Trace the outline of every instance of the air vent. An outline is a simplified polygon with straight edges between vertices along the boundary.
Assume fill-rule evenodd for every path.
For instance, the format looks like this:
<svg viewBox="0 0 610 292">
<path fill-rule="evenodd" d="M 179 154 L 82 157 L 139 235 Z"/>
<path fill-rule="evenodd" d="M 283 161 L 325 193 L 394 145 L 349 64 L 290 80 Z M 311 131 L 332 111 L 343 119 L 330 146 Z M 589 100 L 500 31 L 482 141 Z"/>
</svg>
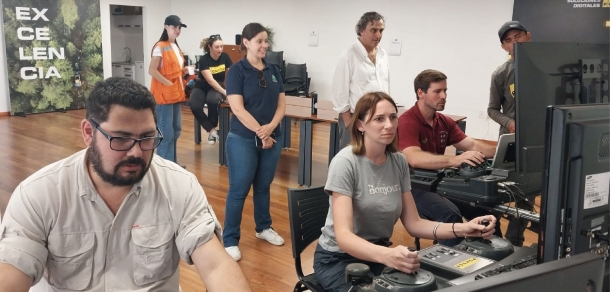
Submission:
<svg viewBox="0 0 610 292">
<path fill-rule="evenodd" d="M 606 159 L 610 158 L 610 133 L 605 133 L 607 134 L 603 134 L 600 140 L 599 153 L 599 155 L 598 153 L 600 159 Z"/>
</svg>

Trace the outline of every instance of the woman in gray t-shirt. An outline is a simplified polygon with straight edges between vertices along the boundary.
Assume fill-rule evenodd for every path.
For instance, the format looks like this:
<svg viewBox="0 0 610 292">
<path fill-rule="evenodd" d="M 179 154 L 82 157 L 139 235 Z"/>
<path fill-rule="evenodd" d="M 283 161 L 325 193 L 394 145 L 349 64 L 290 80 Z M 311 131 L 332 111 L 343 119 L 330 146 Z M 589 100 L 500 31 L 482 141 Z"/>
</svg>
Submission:
<svg viewBox="0 0 610 292">
<path fill-rule="evenodd" d="M 358 102 L 350 125 L 351 133 L 351 145 L 340 151 L 331 162 L 325 189 L 330 196 L 330 207 L 314 257 L 314 269 L 318 281 L 325 291 L 346 291 L 352 286 L 345 282 L 344 270 L 347 264 L 358 262 L 368 264 L 374 274 L 379 275 L 386 266 L 392 267 L 407 273 L 415 271 L 419 266 L 419 258 L 417 252 L 411 252 L 404 246 L 387 247 L 395 224 L 399 218 L 406 229 L 412 236 L 430 239 L 448 239 L 456 237 L 492 237 L 496 220 L 494 216 L 477 217 L 467 223 L 445 223 L 428 221 L 420 218 L 411 194 L 408 164 L 405 157 L 397 149 L 396 135 L 398 120 L 396 104 L 389 95 L 382 92 L 366 93 Z M 485 218 L 491 223 L 486 227 L 479 223 Z"/>
</svg>

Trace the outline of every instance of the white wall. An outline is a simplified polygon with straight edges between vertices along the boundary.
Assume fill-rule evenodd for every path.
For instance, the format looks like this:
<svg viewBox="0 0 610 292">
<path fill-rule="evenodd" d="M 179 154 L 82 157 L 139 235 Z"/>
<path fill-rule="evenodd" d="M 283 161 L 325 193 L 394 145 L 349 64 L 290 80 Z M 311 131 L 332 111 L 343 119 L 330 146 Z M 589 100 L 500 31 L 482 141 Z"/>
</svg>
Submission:
<svg viewBox="0 0 610 292">
<path fill-rule="evenodd" d="M 9 92 L 8 75 L 7 65 L 6 58 L 6 51 L 4 37 L 4 30 L 3 11 L 0 11 L 0 113 L 5 112 L 9 112 L 10 110 Z M 2 1 L 0 0 L 0 7 L 2 7 Z"/>
<path fill-rule="evenodd" d="M 445 113 L 468 116 L 467 134 L 473 138 L 497 139 L 498 126 L 494 121 L 478 118 L 481 111 L 486 118 L 491 72 L 506 60 L 507 56 L 500 46 L 497 31 L 503 23 L 512 19 L 513 0 L 439 0 L 435 1 L 407 0 L 333 0 L 311 0 L 307 1 L 291 0 L 261 0 L 257 1 L 235 0 L 213 1 L 183 0 L 171 2 L 171 13 L 179 16 L 188 27 L 183 30 L 178 42 L 185 53 L 191 55 L 202 54 L 199 43 L 202 38 L 219 33 L 227 44 L 234 44 L 234 35 L 239 34 L 248 22 L 259 22 L 276 30 L 274 50 L 283 50 L 286 61 L 294 63 L 306 63 L 312 82 L 311 89 L 317 91 L 321 99 L 330 99 L 331 82 L 337 56 L 356 40 L 355 25 L 362 13 L 373 10 L 379 12 L 386 18 L 386 29 L 380 46 L 387 50 L 392 39 L 398 38 L 403 41 L 402 56 L 390 56 L 391 94 L 399 103 L 411 107 L 415 101 L 413 79 L 422 70 L 430 68 L 439 70 L 448 75 L 449 96 Z M 308 34 L 311 29 L 319 32 L 319 47 L 308 47 Z"/>
<path fill-rule="evenodd" d="M 449 94 L 445 113 L 468 116 L 467 134 L 473 138 L 497 139 L 498 125 L 491 120 L 478 118 L 481 112 L 485 118 L 489 92 L 490 76 L 494 69 L 506 60 L 506 55 L 500 47 L 497 31 L 504 22 L 512 19 L 513 0 L 439 0 L 432 2 L 417 0 L 379 0 L 374 2 L 366 0 L 312 0 L 308 1 L 290 0 L 261 0 L 257 1 L 237 0 L 212 1 L 190 0 L 165 1 L 127 0 L 100 0 L 104 66 L 104 78 L 111 77 L 112 51 L 110 37 L 111 25 L 109 5 L 143 6 L 143 54 L 146 67 L 150 62 L 150 50 L 162 33 L 164 18 L 170 14 L 177 14 L 188 27 L 184 29 L 178 41 L 185 54 L 192 56 L 203 53 L 198 44 L 202 38 L 217 33 L 221 34 L 227 44 L 234 44 L 234 34 L 240 34 L 246 23 L 258 21 L 275 29 L 275 50 L 283 50 L 287 62 L 307 64 L 312 81 L 311 89 L 317 91 L 321 99 L 330 100 L 331 82 L 337 57 L 356 40 L 354 26 L 364 12 L 374 10 L 386 17 L 386 30 L 380 46 L 388 50 L 391 39 L 399 38 L 403 40 L 402 55 L 390 57 L 391 94 L 401 105 L 410 106 L 415 102 L 412 82 L 415 76 L 424 69 L 433 68 L 448 74 Z M 4 50 L 0 54 L 0 112 L 8 110 L 8 94 L 3 95 L 7 90 Z M 319 47 L 308 47 L 307 38 L 310 30 L 319 31 Z M 150 84 L 150 75 L 146 74 L 146 84 Z M 0 48 L 5 47 L 0 39 Z"/>
</svg>

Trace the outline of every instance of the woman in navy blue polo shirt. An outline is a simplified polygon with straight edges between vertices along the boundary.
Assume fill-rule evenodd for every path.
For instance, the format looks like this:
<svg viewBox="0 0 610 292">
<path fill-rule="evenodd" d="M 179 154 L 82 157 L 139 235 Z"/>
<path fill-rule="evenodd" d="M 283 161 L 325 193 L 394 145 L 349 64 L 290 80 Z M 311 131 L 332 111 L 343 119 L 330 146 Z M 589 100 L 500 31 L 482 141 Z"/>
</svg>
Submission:
<svg viewBox="0 0 610 292">
<path fill-rule="evenodd" d="M 265 240 L 275 245 L 283 245 L 284 239 L 271 228 L 270 203 L 270 185 L 273 180 L 281 150 L 283 146 L 280 138 L 282 134 L 279 125 L 284 115 L 286 103 L 283 84 L 280 73 L 276 66 L 270 66 L 264 59 L 268 45 L 268 36 L 265 27 L 258 23 L 250 23 L 243 28 L 241 49 L 247 51 L 246 57 L 233 65 L 228 73 L 226 83 L 226 94 L 233 113 L 226 145 L 229 180 L 229 187 L 226 203 L 223 240 L 226 251 L 237 261 L 242 258 L 238 246 L 240 235 L 240 227 L 244 202 L 252 185 L 253 191 L 254 212 L 256 237 Z"/>
</svg>

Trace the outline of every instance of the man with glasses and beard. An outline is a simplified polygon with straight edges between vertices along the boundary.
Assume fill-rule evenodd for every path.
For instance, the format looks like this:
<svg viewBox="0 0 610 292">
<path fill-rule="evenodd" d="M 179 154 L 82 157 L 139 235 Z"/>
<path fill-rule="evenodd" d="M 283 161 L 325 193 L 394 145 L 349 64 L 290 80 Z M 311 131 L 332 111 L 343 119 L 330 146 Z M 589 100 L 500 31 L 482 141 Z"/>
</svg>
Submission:
<svg viewBox="0 0 610 292">
<path fill-rule="evenodd" d="M 239 267 L 223 249 L 220 239 L 221 230 L 220 225 L 196 177 L 178 165 L 153 154 L 163 137 L 157 126 L 154 97 L 146 87 L 126 78 L 110 78 L 95 85 L 88 99 L 86 117 L 81 123 L 81 133 L 88 148 L 39 170 L 20 184 L 11 196 L 0 232 L 0 291 L 28 291 L 33 284 L 41 283 L 34 288 L 40 291 L 88 290 L 93 291 L 179 291 L 179 274 L 178 267 L 180 259 L 195 265 L 200 276 L 208 289 L 224 291 L 251 291 Z"/>
</svg>

